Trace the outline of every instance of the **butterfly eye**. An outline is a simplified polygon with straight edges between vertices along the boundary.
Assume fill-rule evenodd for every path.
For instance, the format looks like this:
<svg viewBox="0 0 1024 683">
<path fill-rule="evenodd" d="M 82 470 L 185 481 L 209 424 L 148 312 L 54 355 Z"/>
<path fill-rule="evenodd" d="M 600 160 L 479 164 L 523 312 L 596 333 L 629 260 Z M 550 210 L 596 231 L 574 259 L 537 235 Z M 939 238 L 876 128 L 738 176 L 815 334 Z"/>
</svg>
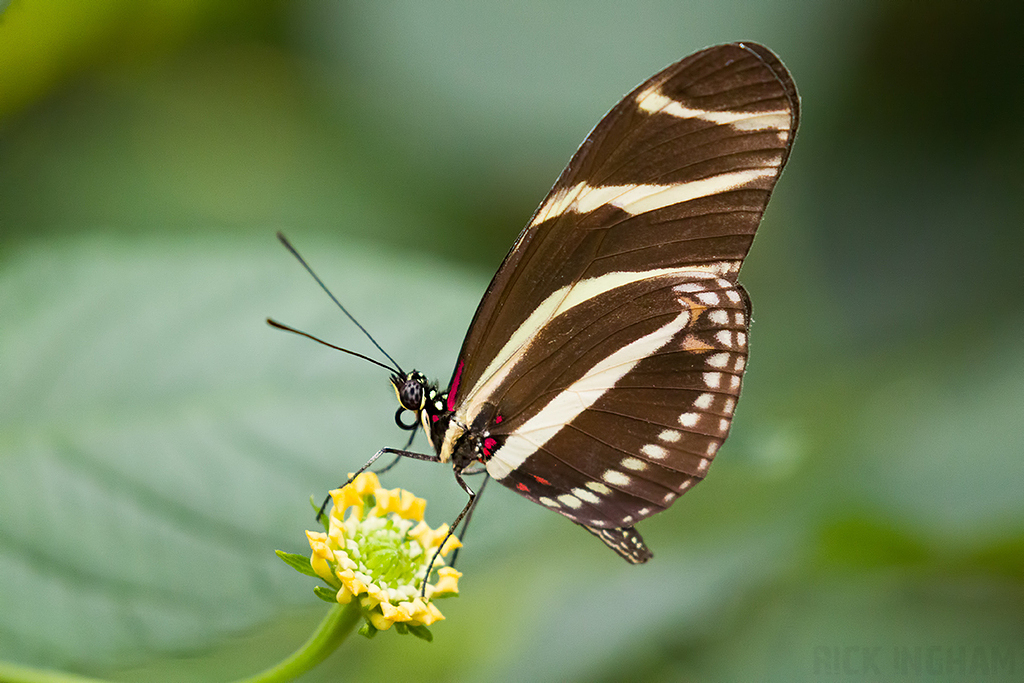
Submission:
<svg viewBox="0 0 1024 683">
<path fill-rule="evenodd" d="M 402 385 L 396 385 L 396 390 L 400 404 L 404 409 L 412 411 L 418 411 L 422 409 L 423 405 L 424 388 L 422 381 L 415 377 L 411 377 L 400 384 Z"/>
</svg>

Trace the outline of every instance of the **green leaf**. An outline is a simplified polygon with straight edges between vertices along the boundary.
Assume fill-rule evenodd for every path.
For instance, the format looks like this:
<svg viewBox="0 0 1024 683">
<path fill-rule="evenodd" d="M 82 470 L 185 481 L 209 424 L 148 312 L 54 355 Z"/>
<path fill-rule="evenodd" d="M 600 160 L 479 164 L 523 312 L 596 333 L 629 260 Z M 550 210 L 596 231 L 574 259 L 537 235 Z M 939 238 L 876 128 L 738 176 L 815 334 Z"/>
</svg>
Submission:
<svg viewBox="0 0 1024 683">
<path fill-rule="evenodd" d="M 285 552 L 280 550 L 275 550 L 275 554 L 291 567 L 303 574 L 314 577 L 320 576 L 313 570 L 308 556 Z"/>
<path fill-rule="evenodd" d="M 367 621 L 359 628 L 358 633 L 366 638 L 371 639 L 375 637 L 380 631 L 375 627 L 368 621 Z"/>
<path fill-rule="evenodd" d="M 433 642 L 433 634 L 428 627 L 421 625 L 408 625 L 407 628 L 408 632 L 418 638 L 428 642 Z"/>
<path fill-rule="evenodd" d="M 337 598 L 337 591 L 323 586 L 315 586 L 313 590 L 314 594 L 323 601 L 333 605 L 338 603 Z"/>
</svg>

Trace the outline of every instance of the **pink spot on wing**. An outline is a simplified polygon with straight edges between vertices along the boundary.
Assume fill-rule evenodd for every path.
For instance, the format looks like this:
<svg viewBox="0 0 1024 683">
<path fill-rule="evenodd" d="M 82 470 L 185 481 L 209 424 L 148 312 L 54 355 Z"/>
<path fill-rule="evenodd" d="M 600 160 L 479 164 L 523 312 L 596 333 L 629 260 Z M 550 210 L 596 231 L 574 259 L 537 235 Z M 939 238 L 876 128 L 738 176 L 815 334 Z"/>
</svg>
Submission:
<svg viewBox="0 0 1024 683">
<path fill-rule="evenodd" d="M 529 490 L 528 486 L 521 482 L 516 484 L 516 488 L 521 491 L 526 492 L 530 491 Z"/>
<path fill-rule="evenodd" d="M 432 420 L 433 422 L 437 422 L 438 421 L 440 416 L 436 415 L 432 415 Z"/>
<path fill-rule="evenodd" d="M 535 475 L 534 474 L 534 479 L 540 483 L 544 485 L 550 485 L 549 481 L 539 476 Z"/>
<path fill-rule="evenodd" d="M 457 366 L 453 379 L 450 386 L 447 398 L 447 409 L 450 411 L 454 410 L 455 401 L 459 386 L 464 365 L 464 361 L 460 361 Z"/>
<path fill-rule="evenodd" d="M 503 420 L 503 418 L 501 415 L 497 415 L 495 418 L 495 422 L 496 424 L 500 424 Z"/>
</svg>

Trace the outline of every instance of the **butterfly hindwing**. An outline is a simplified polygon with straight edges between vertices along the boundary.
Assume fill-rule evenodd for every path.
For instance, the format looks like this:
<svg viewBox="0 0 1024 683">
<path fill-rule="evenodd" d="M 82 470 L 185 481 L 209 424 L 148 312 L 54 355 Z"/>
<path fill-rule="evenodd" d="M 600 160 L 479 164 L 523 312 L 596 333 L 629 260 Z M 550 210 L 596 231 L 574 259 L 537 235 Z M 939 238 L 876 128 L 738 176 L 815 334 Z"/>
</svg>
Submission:
<svg viewBox="0 0 1024 683">
<path fill-rule="evenodd" d="M 748 306 L 741 289 L 723 278 L 697 272 L 693 277 L 646 280 L 600 298 L 589 311 L 574 309 L 553 319 L 550 325 L 579 323 L 588 334 L 560 335 L 556 329 L 544 328 L 544 336 L 563 341 L 549 347 L 531 346 L 510 392 L 520 385 L 532 387 L 540 397 L 531 401 L 501 393 L 494 395 L 500 422 L 488 428 L 495 442 L 487 467 L 492 476 L 525 496 L 587 526 L 604 528 L 627 527 L 665 508 L 701 478 L 728 433 L 747 359 Z M 617 306 L 606 301 L 614 297 L 623 302 Z M 604 351 L 609 345 L 617 349 L 609 354 Z"/>
</svg>

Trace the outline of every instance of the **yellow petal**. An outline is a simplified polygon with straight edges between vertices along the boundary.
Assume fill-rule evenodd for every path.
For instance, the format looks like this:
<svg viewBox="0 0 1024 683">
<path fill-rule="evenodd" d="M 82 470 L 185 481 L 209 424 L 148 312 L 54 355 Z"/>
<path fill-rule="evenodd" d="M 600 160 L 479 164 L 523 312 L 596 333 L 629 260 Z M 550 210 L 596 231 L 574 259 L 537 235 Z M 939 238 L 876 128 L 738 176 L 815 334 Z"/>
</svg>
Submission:
<svg viewBox="0 0 1024 683">
<path fill-rule="evenodd" d="M 383 616 L 393 622 L 397 620 L 403 620 L 399 609 L 387 602 L 381 602 L 380 606 Z"/>
<path fill-rule="evenodd" d="M 442 524 L 436 531 L 432 529 L 425 523 L 420 523 L 409 532 L 411 537 L 418 541 L 425 551 L 434 549 L 447 534 L 448 528 L 447 524 Z"/>
<path fill-rule="evenodd" d="M 336 574 L 346 588 L 355 595 L 359 595 L 365 592 L 366 588 L 365 583 L 358 578 L 351 569 L 346 569 L 344 570 L 338 570 Z"/>
<path fill-rule="evenodd" d="M 418 597 L 411 601 L 402 603 L 406 616 L 406 621 L 414 620 L 417 621 L 421 621 L 423 616 L 427 614 L 426 604 Z"/>
<path fill-rule="evenodd" d="M 422 623 L 429 626 L 435 622 L 435 621 L 444 620 L 445 618 L 438 608 L 432 603 L 427 603 L 426 610 L 427 614 L 421 618 Z"/>
<path fill-rule="evenodd" d="M 463 574 L 451 567 L 446 567 L 438 568 L 438 580 L 431 594 L 432 596 L 458 594 L 458 580 Z"/>
<path fill-rule="evenodd" d="M 383 516 L 390 512 L 396 512 L 400 489 L 396 489 L 390 490 L 382 488 L 374 492 L 376 503 L 373 513 L 377 516 Z"/>
<path fill-rule="evenodd" d="M 368 617 L 373 626 L 379 630 L 385 631 L 391 628 L 393 622 L 385 617 L 383 614 L 375 612 L 370 612 Z"/>
<path fill-rule="evenodd" d="M 377 475 L 372 472 L 364 472 L 357 476 L 350 486 L 353 489 L 361 496 L 375 494 L 377 490 L 381 488 Z"/>
<path fill-rule="evenodd" d="M 335 521 L 340 524 L 348 508 L 352 507 L 356 508 L 356 514 L 361 519 L 362 498 L 351 484 L 340 489 L 335 489 L 329 492 L 333 502 L 333 508 L 331 514 L 332 521 Z"/>
<path fill-rule="evenodd" d="M 399 514 L 407 519 L 418 521 L 422 521 L 424 516 L 426 500 L 415 496 L 411 492 L 402 490 L 401 495 L 400 510 Z"/>
</svg>

